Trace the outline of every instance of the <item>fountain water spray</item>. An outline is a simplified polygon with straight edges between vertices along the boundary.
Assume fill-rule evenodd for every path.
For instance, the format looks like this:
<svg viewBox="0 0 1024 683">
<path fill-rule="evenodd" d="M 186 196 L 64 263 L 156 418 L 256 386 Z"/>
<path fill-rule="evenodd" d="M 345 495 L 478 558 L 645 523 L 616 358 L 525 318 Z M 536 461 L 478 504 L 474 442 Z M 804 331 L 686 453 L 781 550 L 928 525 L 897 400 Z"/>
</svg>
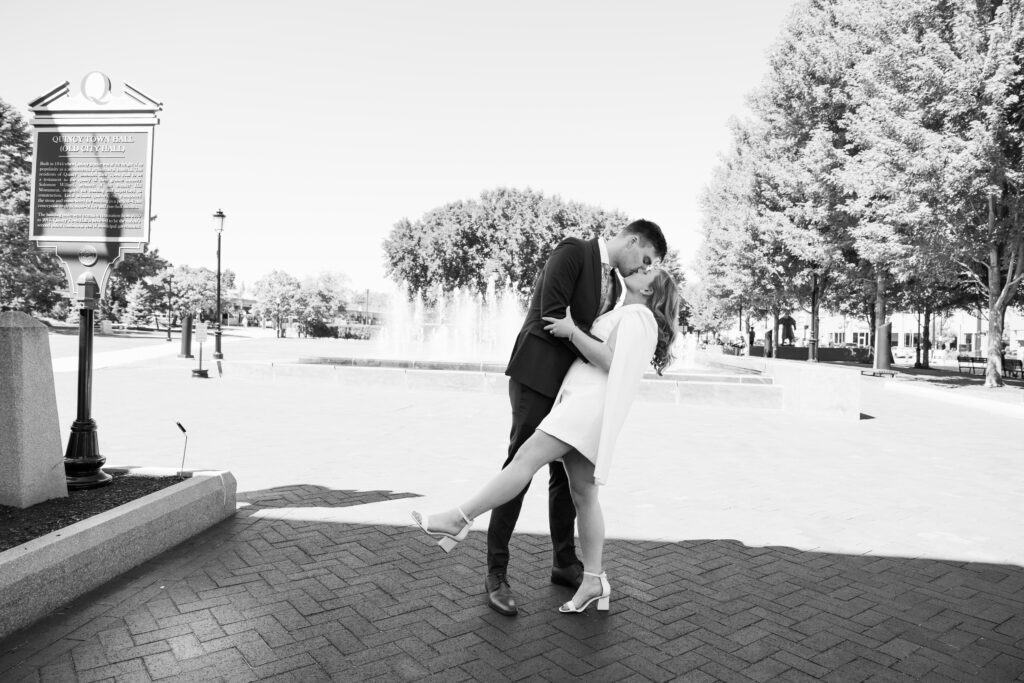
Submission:
<svg viewBox="0 0 1024 683">
<path fill-rule="evenodd" d="M 463 289 L 439 295 L 433 306 L 427 305 L 422 294 L 410 299 L 407 287 L 401 286 L 392 296 L 383 328 L 375 339 L 376 351 L 389 358 L 411 358 L 428 360 L 481 361 L 503 362 L 507 360 L 524 318 L 524 312 L 511 288 L 498 289 L 492 277 L 484 295 Z"/>
</svg>

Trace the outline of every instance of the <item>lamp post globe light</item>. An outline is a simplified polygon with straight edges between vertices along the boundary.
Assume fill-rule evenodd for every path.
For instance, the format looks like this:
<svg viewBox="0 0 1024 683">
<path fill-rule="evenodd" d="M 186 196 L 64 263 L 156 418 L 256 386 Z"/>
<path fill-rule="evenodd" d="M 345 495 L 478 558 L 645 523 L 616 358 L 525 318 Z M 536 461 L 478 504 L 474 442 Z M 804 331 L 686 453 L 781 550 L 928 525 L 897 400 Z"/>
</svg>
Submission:
<svg viewBox="0 0 1024 683">
<path fill-rule="evenodd" d="M 222 324 L 221 301 L 221 238 L 224 222 L 226 215 L 219 209 L 213 216 L 214 220 L 214 228 L 217 234 L 217 280 L 216 313 L 215 347 L 213 358 L 218 360 L 223 358 L 221 347 L 221 328 Z"/>
</svg>

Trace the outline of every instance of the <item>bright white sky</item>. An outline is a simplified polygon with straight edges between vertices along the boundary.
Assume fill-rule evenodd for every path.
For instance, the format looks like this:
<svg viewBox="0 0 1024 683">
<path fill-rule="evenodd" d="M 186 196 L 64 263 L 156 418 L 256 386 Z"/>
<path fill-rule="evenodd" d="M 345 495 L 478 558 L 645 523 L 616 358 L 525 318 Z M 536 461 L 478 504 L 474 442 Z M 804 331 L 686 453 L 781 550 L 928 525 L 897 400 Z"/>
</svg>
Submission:
<svg viewBox="0 0 1024 683">
<path fill-rule="evenodd" d="M 220 207 L 226 214 L 222 267 L 233 269 L 247 285 L 276 268 L 301 278 L 323 271 L 343 271 L 355 288 L 386 289 L 381 243 L 399 218 L 417 219 L 432 208 L 501 186 L 527 188 L 657 221 L 688 263 L 699 243 L 699 194 L 728 141 L 727 120 L 745 112 L 745 98 L 766 73 L 766 54 L 794 0 L 678 0 L 485 2 L 473 0 L 227 2 L 216 0 L 145 3 L 123 0 L 56 0 L 52 2 L 5 2 L 0 12 L 7 62 L 0 77 L 0 97 L 28 116 L 27 103 L 67 80 L 76 87 L 86 73 L 97 70 L 137 88 L 164 105 L 155 137 L 151 247 L 176 264 L 215 267 L 216 240 L 211 215 Z"/>
</svg>

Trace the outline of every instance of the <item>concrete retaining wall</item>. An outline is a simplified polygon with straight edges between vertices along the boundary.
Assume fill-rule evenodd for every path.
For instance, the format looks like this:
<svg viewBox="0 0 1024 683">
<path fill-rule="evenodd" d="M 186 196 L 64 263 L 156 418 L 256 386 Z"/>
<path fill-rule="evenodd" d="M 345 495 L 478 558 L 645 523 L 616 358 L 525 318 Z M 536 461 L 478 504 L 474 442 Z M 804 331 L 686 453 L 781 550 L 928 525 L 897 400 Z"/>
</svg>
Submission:
<svg viewBox="0 0 1024 683">
<path fill-rule="evenodd" d="M 236 512 L 236 480 L 229 471 L 198 471 L 188 474 L 184 481 L 0 553 L 0 639 L 48 614 L 64 604 L 182 542 Z M 134 473 L 166 476 L 176 474 L 174 470 L 155 469 L 131 469 Z M 118 468 L 104 468 L 109 472 L 116 472 Z"/>
</svg>

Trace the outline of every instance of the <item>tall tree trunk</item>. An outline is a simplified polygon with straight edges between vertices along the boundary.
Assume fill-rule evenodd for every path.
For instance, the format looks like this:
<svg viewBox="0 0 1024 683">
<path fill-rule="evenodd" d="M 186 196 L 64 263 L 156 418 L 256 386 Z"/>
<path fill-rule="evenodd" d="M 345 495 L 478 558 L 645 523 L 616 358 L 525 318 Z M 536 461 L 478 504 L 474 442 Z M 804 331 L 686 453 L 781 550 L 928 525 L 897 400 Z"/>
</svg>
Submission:
<svg viewBox="0 0 1024 683">
<path fill-rule="evenodd" d="M 1002 285 L 1002 276 L 998 245 L 992 245 L 989 250 L 988 279 L 989 304 L 988 309 L 988 342 L 985 387 L 990 388 L 1003 387 L 1003 358 L 1002 339 L 1005 304 L 1000 305 L 1005 297 Z M 992 208 L 992 199 L 990 196 L 990 222 L 994 220 Z"/>
<path fill-rule="evenodd" d="M 1013 302 L 1024 276 L 1024 230 L 1015 204 L 1010 211 L 1009 218 L 1013 236 L 1004 243 L 991 245 L 989 251 L 988 276 L 988 312 L 989 316 L 988 333 L 989 337 L 988 350 L 988 361 L 986 367 L 986 387 L 1003 387 L 1002 373 L 1003 369 L 1003 349 L 1002 338 L 1006 308 Z M 995 224 L 995 197 L 989 195 L 989 233 L 993 235 Z M 1006 276 L 1004 281 L 1002 269 L 1005 255 Z M 1001 253 L 1000 247 L 1006 251 Z"/>
<path fill-rule="evenodd" d="M 816 271 L 812 276 L 811 311 L 811 322 L 810 339 L 808 345 L 808 361 L 817 362 L 818 358 L 818 353 L 819 311 L 820 304 L 819 287 L 819 277 Z"/>
<path fill-rule="evenodd" d="M 923 314 L 923 340 L 921 340 L 922 352 L 922 359 L 920 367 L 926 369 L 930 369 L 930 351 L 932 344 L 930 331 L 932 322 L 931 319 L 931 307 L 925 306 Z"/>
<path fill-rule="evenodd" d="M 875 353 L 874 370 L 891 370 L 891 352 L 889 336 L 889 328 L 886 323 L 886 302 L 885 298 L 886 280 L 886 275 L 882 267 L 876 267 L 876 285 L 875 308 L 874 312 L 876 325 L 875 330 Z"/>
<path fill-rule="evenodd" d="M 988 324 L 988 360 L 986 366 L 986 377 L 984 387 L 995 388 L 1004 386 L 1002 378 L 1003 371 L 1002 344 L 1003 314 L 1007 297 L 1003 291 L 999 244 L 992 244 L 989 249 L 988 278 L 989 319 Z M 995 226 L 995 197 L 990 193 L 988 197 L 989 213 L 989 235 L 993 234 Z"/>
<path fill-rule="evenodd" d="M 771 357 L 777 357 L 777 349 L 779 345 L 779 329 L 780 325 L 779 321 L 780 315 L 780 309 L 776 306 L 772 311 L 772 350 Z"/>
<path fill-rule="evenodd" d="M 914 346 L 915 350 L 915 359 L 914 368 L 922 368 L 921 355 L 922 350 L 921 325 L 921 320 L 922 314 L 919 310 L 916 315 L 917 329 L 915 336 Z"/>
<path fill-rule="evenodd" d="M 1002 338 L 1004 323 L 1005 308 L 1001 311 L 996 310 L 996 306 L 992 305 L 989 310 L 989 316 L 988 333 L 989 337 L 988 360 L 986 368 L 986 376 L 985 387 L 994 388 L 1003 386 L 1003 345 Z"/>
<path fill-rule="evenodd" d="M 868 345 L 871 350 L 872 358 L 874 353 L 876 335 L 875 331 L 876 323 L 876 312 L 874 306 L 867 306 L 868 309 L 867 314 L 867 318 L 869 325 L 869 334 Z"/>
</svg>

